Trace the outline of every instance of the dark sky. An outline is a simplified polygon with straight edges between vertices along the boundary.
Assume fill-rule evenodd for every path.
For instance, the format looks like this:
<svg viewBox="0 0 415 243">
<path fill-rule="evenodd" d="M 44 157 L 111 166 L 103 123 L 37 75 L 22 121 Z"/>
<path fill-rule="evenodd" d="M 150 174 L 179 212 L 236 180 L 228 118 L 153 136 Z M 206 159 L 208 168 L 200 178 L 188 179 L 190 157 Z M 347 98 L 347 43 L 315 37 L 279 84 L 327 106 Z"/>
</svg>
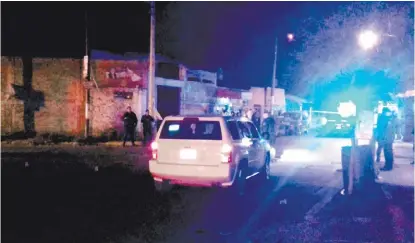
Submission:
<svg viewBox="0 0 415 243">
<path fill-rule="evenodd" d="M 238 88 L 246 88 L 250 86 L 263 86 L 269 84 L 271 79 L 275 36 L 279 36 L 278 75 L 281 87 L 291 89 L 289 78 L 282 79 L 289 62 L 290 54 L 301 48 L 301 39 L 289 44 L 285 38 L 287 32 L 295 33 L 304 18 L 311 17 L 322 18 L 333 11 L 340 3 L 308 2 L 213 2 L 181 2 L 181 6 L 176 12 L 180 20 L 176 25 L 179 46 L 174 57 L 191 67 L 213 71 L 223 68 L 225 80 L 220 85 Z M 1 11 L 2 16 L 1 39 L 2 55 L 20 56 L 24 55 L 66 57 L 82 57 L 85 52 L 85 12 L 88 12 L 88 25 L 90 48 L 118 52 L 136 52 L 147 53 L 149 42 L 149 4 L 145 2 L 2 2 Z M 156 2 L 156 8 L 160 19 L 168 3 Z"/>
</svg>

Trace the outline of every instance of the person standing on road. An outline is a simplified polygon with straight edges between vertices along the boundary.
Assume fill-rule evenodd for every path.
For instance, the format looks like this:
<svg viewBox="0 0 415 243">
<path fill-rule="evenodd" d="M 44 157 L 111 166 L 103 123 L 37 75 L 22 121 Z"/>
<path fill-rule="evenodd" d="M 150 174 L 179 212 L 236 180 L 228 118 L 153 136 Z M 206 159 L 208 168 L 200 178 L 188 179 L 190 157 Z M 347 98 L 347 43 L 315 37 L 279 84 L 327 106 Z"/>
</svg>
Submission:
<svg viewBox="0 0 415 243">
<path fill-rule="evenodd" d="M 256 109 L 252 116 L 251 120 L 256 127 L 257 127 L 258 131 L 261 131 L 261 119 L 259 111 Z"/>
<path fill-rule="evenodd" d="M 265 135 L 267 140 L 272 144 L 274 144 L 275 140 L 275 121 L 273 117 L 267 113 L 264 113 L 264 117 L 262 129 L 263 134 Z"/>
<path fill-rule="evenodd" d="M 378 119 L 376 131 L 376 139 L 378 143 L 378 146 L 376 154 L 376 161 L 380 163 L 380 158 L 381 152 L 383 149 L 385 160 L 385 167 L 381 170 L 392 170 L 393 168 L 394 157 L 393 154 L 393 143 L 395 138 L 396 126 L 395 118 L 391 114 L 390 110 L 386 106 L 382 111 L 382 113 Z"/>
<path fill-rule="evenodd" d="M 146 110 L 144 115 L 143 115 L 141 119 L 141 123 L 143 124 L 143 144 L 145 145 L 151 140 L 152 136 L 153 128 L 152 123 L 154 122 L 154 118 L 150 115 L 149 114 L 149 110 Z"/>
<path fill-rule="evenodd" d="M 125 144 L 128 138 L 128 136 L 131 140 L 133 146 L 135 146 L 135 131 L 137 124 L 138 120 L 136 115 L 132 110 L 130 106 L 127 107 L 127 112 L 124 113 L 123 118 L 124 126 L 124 130 L 123 147 L 125 147 Z"/>
</svg>

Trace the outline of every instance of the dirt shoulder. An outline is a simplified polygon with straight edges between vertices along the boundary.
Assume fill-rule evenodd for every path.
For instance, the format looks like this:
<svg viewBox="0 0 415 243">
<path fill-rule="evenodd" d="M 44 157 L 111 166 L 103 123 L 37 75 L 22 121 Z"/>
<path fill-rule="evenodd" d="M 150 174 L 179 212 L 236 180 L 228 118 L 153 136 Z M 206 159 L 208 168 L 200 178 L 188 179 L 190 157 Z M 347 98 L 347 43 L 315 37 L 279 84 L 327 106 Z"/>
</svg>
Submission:
<svg viewBox="0 0 415 243">
<path fill-rule="evenodd" d="M 148 152 L 145 147 L 139 146 L 133 147 L 129 145 L 125 147 L 122 147 L 122 142 L 110 142 L 93 145 L 89 145 L 81 146 L 74 143 L 64 143 L 53 145 L 44 145 L 34 146 L 28 143 L 18 143 L 10 144 L 2 143 L 1 149 L 2 165 L 4 162 L 19 161 L 26 161 L 30 164 L 33 161 L 39 161 L 40 156 L 45 162 L 64 161 L 71 157 L 71 162 L 84 163 L 90 166 L 109 166 L 115 164 L 123 164 L 130 167 L 135 170 L 143 170 L 147 169 L 148 156 Z"/>
</svg>

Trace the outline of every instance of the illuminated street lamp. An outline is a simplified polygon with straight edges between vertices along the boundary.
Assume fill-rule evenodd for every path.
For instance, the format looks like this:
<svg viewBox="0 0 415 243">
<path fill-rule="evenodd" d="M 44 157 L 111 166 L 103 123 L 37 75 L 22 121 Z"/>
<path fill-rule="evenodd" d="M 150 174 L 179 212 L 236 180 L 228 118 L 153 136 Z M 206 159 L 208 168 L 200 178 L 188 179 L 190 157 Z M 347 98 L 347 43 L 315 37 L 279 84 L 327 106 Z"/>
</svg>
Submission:
<svg viewBox="0 0 415 243">
<path fill-rule="evenodd" d="M 294 40 L 294 34 L 292 33 L 288 33 L 287 36 L 288 41 L 290 42 Z"/>
<path fill-rule="evenodd" d="M 377 45 L 378 43 L 379 38 L 377 34 L 372 31 L 368 30 L 361 32 L 358 37 L 358 42 L 360 46 L 363 50 L 367 50 L 371 49 Z"/>
<path fill-rule="evenodd" d="M 275 98 L 274 91 L 275 87 L 276 89 L 277 83 L 276 73 L 277 65 L 278 46 L 278 37 L 276 37 L 275 42 L 274 57 L 273 72 L 272 76 L 271 93 L 271 102 L 269 103 L 270 109 L 268 110 L 272 113 Z M 287 37 L 288 42 L 290 42 L 294 41 L 294 35 L 293 33 L 289 33 L 288 32 Z"/>
<path fill-rule="evenodd" d="M 356 114 L 356 105 L 351 101 L 347 102 L 341 102 L 338 107 L 337 109 L 339 114 L 343 117 L 346 118 L 351 116 L 355 116 Z"/>
</svg>

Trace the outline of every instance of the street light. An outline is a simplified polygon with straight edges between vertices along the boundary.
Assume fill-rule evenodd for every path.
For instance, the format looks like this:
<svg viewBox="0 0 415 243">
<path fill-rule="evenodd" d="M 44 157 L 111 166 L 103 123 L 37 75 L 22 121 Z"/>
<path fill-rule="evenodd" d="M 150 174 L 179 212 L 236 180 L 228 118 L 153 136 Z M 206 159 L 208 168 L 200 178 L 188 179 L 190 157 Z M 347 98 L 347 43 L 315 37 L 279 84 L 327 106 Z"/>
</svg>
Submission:
<svg viewBox="0 0 415 243">
<path fill-rule="evenodd" d="M 288 41 L 290 42 L 294 40 L 294 34 L 292 33 L 288 33 L 287 36 Z"/>
<path fill-rule="evenodd" d="M 150 31 L 149 64 L 148 82 L 147 93 L 147 105 L 149 112 L 151 116 L 155 116 L 155 87 L 155 61 L 156 63 L 155 56 L 155 33 L 156 29 L 155 28 L 156 22 L 155 1 L 150 1 Z"/>
<path fill-rule="evenodd" d="M 277 67 L 278 46 L 278 37 L 276 37 L 275 42 L 274 56 L 273 71 L 272 77 L 271 92 L 271 99 L 269 112 L 274 113 L 272 112 L 275 98 L 274 89 L 277 85 L 276 71 Z M 292 33 L 288 33 L 287 36 L 287 40 L 290 42 L 294 41 L 294 34 Z"/>
<path fill-rule="evenodd" d="M 356 115 L 356 105 L 351 101 L 347 102 L 341 102 L 337 108 L 339 115 L 345 118 Z"/>
<path fill-rule="evenodd" d="M 366 31 L 361 32 L 358 37 L 358 42 L 360 46 L 363 50 L 367 50 L 371 49 L 377 45 L 379 39 L 377 34 L 370 30 L 366 30 Z"/>
</svg>

